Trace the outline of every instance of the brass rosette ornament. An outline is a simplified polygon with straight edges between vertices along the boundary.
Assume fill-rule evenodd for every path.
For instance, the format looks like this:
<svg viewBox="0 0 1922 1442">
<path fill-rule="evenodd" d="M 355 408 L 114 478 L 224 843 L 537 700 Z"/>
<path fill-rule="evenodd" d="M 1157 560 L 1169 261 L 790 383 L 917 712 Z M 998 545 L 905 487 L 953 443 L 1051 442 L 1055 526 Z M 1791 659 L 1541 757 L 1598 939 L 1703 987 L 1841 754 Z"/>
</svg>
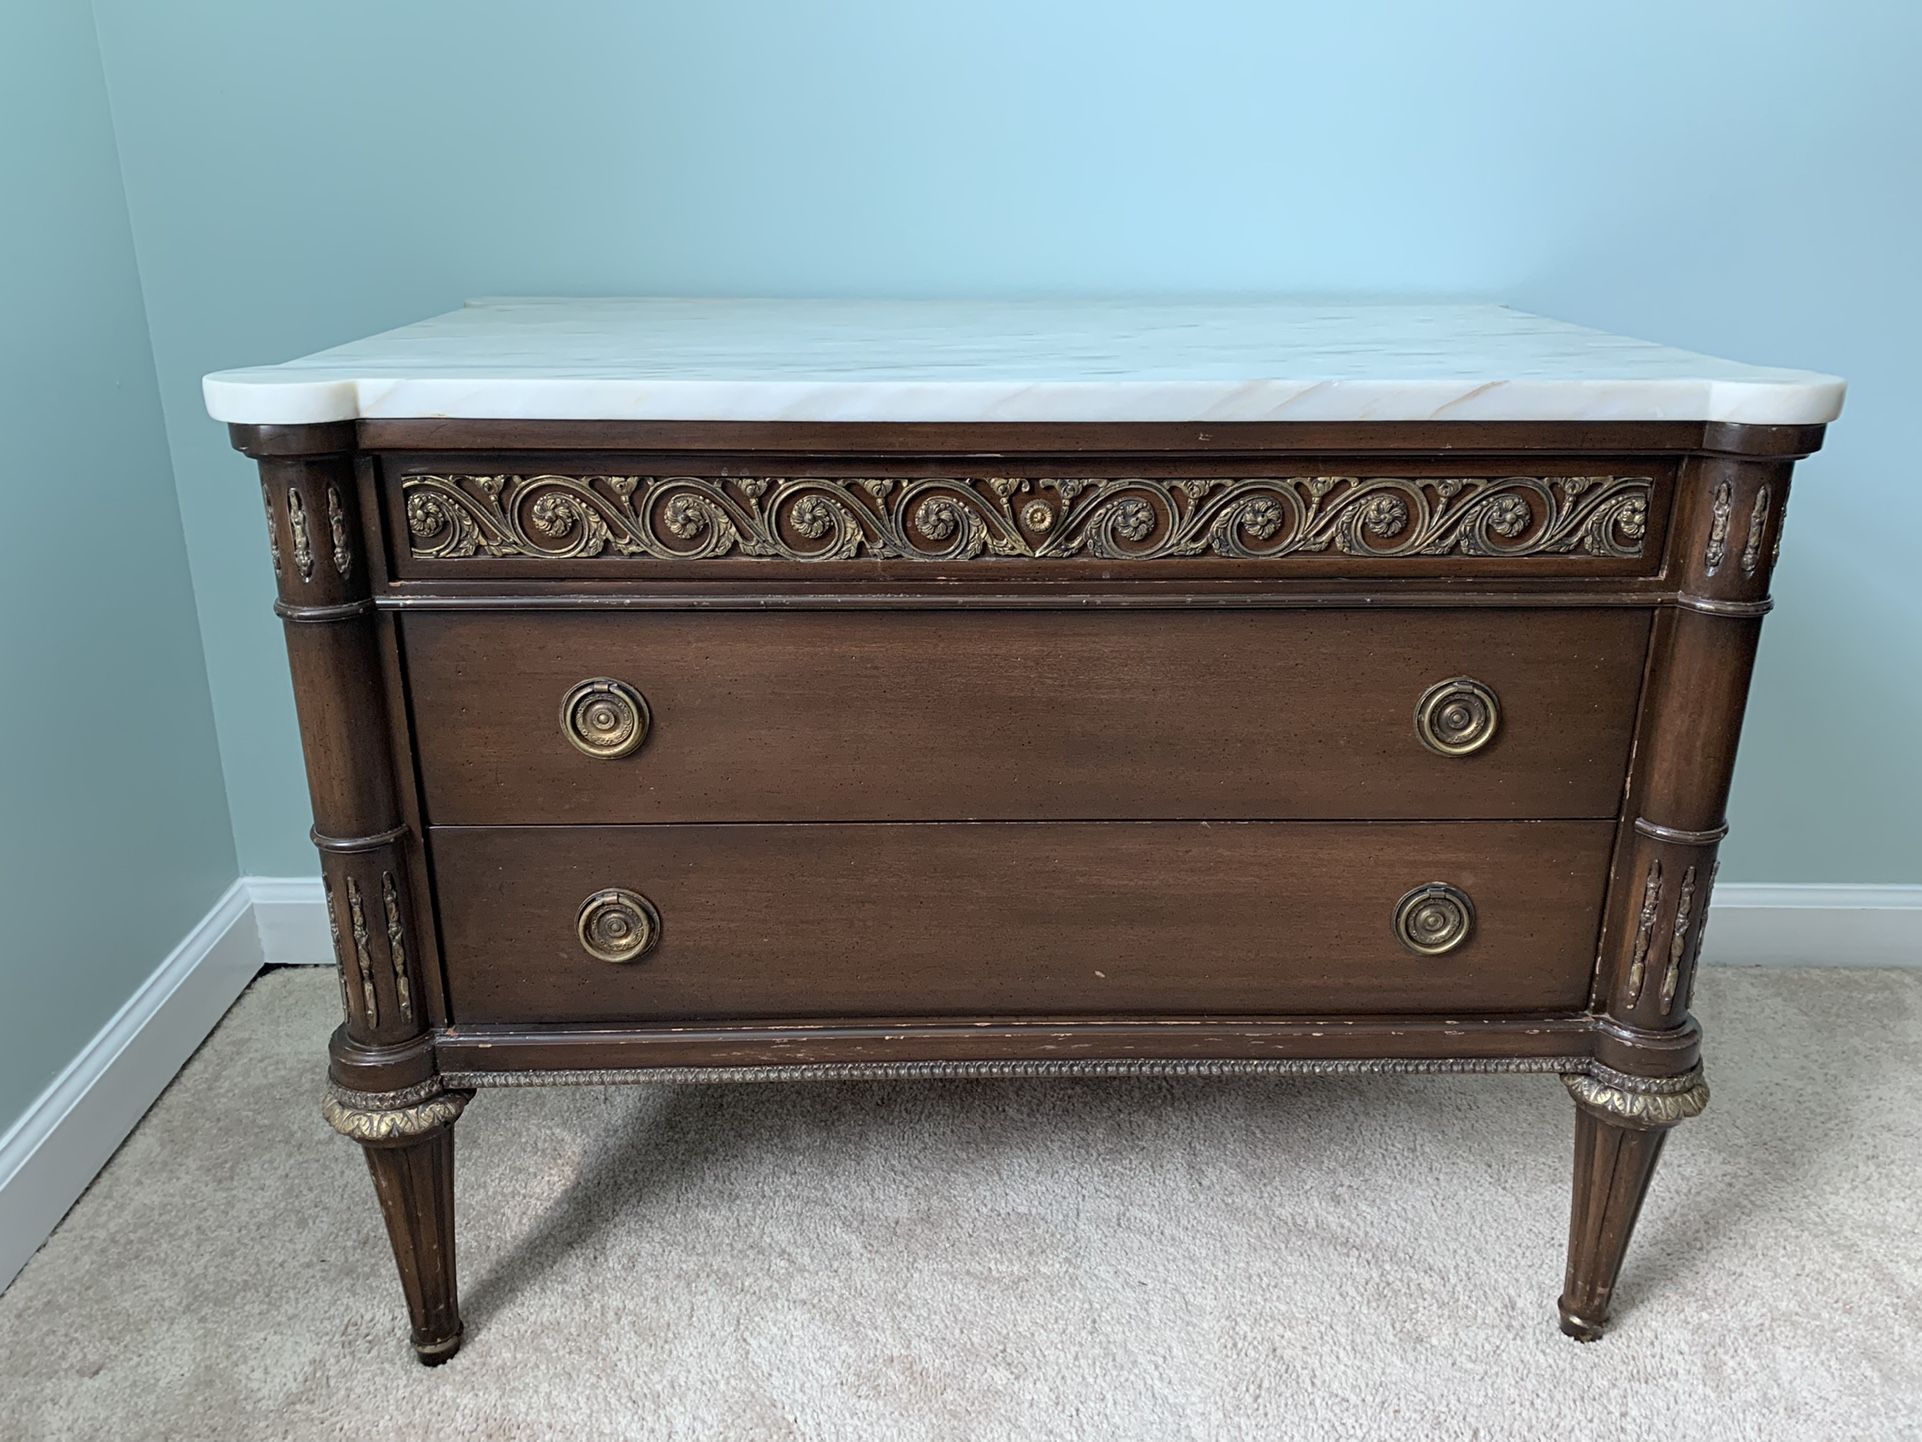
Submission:
<svg viewBox="0 0 1922 1442">
<path fill-rule="evenodd" d="M 644 957 L 658 945 L 662 930 L 660 915 L 650 900 L 637 892 L 623 888 L 609 888 L 589 896 L 582 905 L 577 920 L 577 937 L 584 950 L 596 959 L 616 964 L 628 963 Z"/>
<path fill-rule="evenodd" d="M 1400 899 L 1394 912 L 1393 929 L 1397 940 L 1409 951 L 1425 956 L 1439 956 L 1456 950 L 1467 942 L 1474 930 L 1475 916 L 1473 905 L 1467 894 L 1454 886 L 1437 882 L 1414 888 Z"/>
<path fill-rule="evenodd" d="M 1495 739 L 1501 720 L 1499 699 L 1491 688 L 1469 677 L 1459 676 L 1436 683 L 1425 691 L 1415 707 L 1415 730 L 1424 747 L 1439 755 L 1453 757 L 1470 755 L 1485 748 Z"/>
<path fill-rule="evenodd" d="M 634 688 L 614 678 L 600 677 L 582 681 L 567 692 L 560 706 L 560 726 L 568 742 L 584 754 L 599 759 L 619 759 L 637 750 L 645 741 L 653 719 L 645 698 Z"/>
</svg>

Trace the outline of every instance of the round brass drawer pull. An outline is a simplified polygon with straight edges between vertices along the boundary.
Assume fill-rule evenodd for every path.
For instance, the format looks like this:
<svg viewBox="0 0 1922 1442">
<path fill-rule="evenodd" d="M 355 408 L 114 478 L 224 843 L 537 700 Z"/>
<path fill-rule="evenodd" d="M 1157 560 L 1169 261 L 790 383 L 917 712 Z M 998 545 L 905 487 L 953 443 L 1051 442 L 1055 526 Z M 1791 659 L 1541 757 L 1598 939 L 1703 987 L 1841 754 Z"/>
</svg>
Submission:
<svg viewBox="0 0 1922 1442">
<path fill-rule="evenodd" d="M 662 929 L 659 913 L 649 900 L 637 892 L 621 888 L 609 888 L 588 897 L 581 908 L 577 922 L 577 934 L 583 948 L 595 958 L 612 963 L 631 962 L 644 956 L 658 944 Z"/>
<path fill-rule="evenodd" d="M 1439 682 L 1425 690 L 1415 710 L 1415 731 L 1423 745 L 1440 756 L 1464 756 L 1484 748 L 1494 739 L 1500 724 L 1499 699 L 1489 687 L 1464 675 Z"/>
<path fill-rule="evenodd" d="M 1475 920 L 1473 904 L 1467 894 L 1452 885 L 1436 882 L 1417 887 L 1402 897 L 1395 908 L 1394 929 L 1397 940 L 1409 950 L 1421 955 L 1442 955 L 1464 945 L 1472 933 Z"/>
<path fill-rule="evenodd" d="M 569 742 L 582 753 L 599 759 L 617 759 L 633 752 L 643 744 L 651 724 L 651 712 L 643 696 L 633 687 L 612 678 L 599 677 L 582 681 L 567 692 L 560 707 L 561 730 Z"/>
</svg>

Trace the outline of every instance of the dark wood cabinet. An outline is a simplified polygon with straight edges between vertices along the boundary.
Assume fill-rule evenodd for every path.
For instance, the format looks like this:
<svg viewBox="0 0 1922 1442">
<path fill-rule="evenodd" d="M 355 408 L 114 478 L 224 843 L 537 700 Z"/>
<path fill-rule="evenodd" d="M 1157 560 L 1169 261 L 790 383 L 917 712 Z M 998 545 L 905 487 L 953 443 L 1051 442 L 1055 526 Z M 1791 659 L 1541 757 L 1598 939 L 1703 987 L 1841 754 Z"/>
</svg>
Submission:
<svg viewBox="0 0 1922 1442">
<path fill-rule="evenodd" d="M 259 462 L 342 980 L 345 1023 L 333 1038 L 328 1118 L 367 1148 L 424 1361 L 447 1357 L 461 1340 L 454 1288 L 452 1124 L 476 1090 L 535 1081 L 1245 1072 L 1526 1071 L 1560 1074 L 1579 1104 L 1574 1209 L 1562 1326 L 1594 1338 L 1665 1132 L 1707 1102 L 1689 1000 L 1750 670 L 1795 460 L 1819 445 L 1821 425 L 1659 420 L 940 424 L 370 416 L 233 426 L 234 443 Z"/>
</svg>

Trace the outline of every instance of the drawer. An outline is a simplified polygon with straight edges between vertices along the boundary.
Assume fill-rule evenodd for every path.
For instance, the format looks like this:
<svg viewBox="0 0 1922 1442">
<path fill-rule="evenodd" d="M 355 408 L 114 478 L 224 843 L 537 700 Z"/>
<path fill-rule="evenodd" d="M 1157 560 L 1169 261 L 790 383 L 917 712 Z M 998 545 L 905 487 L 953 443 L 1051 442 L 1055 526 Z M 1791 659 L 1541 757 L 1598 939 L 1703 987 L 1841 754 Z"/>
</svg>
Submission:
<svg viewBox="0 0 1922 1442">
<path fill-rule="evenodd" d="M 1555 579 L 1648 576 L 1660 567 L 1676 463 L 1663 457 L 1291 455 L 1040 456 L 1001 452 L 984 475 L 980 458 L 603 453 L 385 453 L 378 461 L 395 575 L 414 581 L 890 582 L 1235 579 Z"/>
<path fill-rule="evenodd" d="M 695 612 L 405 615 L 404 646 L 427 817 L 434 824 L 1083 819 L 1548 818 L 1614 816 L 1620 802 L 1648 632 L 1647 612 L 1617 608 L 1348 611 Z M 1452 708 L 1445 682 L 1470 677 L 1495 700 L 1493 734 L 1478 751 L 1440 755 L 1417 736 L 1417 706 L 1428 694 L 1443 741 L 1473 739 L 1478 703 Z M 616 752 L 644 712 L 645 738 L 628 755 Z M 578 738 L 563 734 L 563 701 L 573 693 Z"/>
<path fill-rule="evenodd" d="M 437 828 L 430 835 L 454 1024 L 749 1018 L 1317 1015 L 1579 1010 L 1586 1003 L 1614 826 L 1609 823 L 1183 823 L 708 825 L 601 828 Z M 1468 897 L 1467 939 L 1440 954 L 1419 954 L 1397 939 L 1396 918 L 1405 896 L 1439 882 Z M 1418 941 L 1446 940 L 1457 915 L 1448 898 L 1408 908 Z M 602 959 L 586 943 L 617 954 L 651 936 L 655 944 L 631 959 Z"/>
</svg>

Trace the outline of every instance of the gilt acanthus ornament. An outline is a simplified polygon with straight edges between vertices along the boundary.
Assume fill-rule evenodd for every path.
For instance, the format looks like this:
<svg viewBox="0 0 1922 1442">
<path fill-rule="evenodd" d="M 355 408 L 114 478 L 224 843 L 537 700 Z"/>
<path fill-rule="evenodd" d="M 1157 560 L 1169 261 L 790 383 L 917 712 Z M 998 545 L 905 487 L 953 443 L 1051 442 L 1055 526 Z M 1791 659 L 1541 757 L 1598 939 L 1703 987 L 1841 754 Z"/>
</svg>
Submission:
<svg viewBox="0 0 1922 1442">
<path fill-rule="evenodd" d="M 614 556 L 669 561 L 757 558 L 790 561 L 1026 559 L 1162 560 L 1210 556 L 1247 560 L 1329 552 L 1365 560 L 1454 555 L 1502 558 L 1577 554 L 1619 560 L 1643 556 L 1654 481 L 1646 476 L 1457 477 L 1317 476 L 1226 478 L 915 477 L 891 478 L 413 474 L 402 477 L 410 550 L 416 558 L 522 557 L 572 559 Z"/>
</svg>

